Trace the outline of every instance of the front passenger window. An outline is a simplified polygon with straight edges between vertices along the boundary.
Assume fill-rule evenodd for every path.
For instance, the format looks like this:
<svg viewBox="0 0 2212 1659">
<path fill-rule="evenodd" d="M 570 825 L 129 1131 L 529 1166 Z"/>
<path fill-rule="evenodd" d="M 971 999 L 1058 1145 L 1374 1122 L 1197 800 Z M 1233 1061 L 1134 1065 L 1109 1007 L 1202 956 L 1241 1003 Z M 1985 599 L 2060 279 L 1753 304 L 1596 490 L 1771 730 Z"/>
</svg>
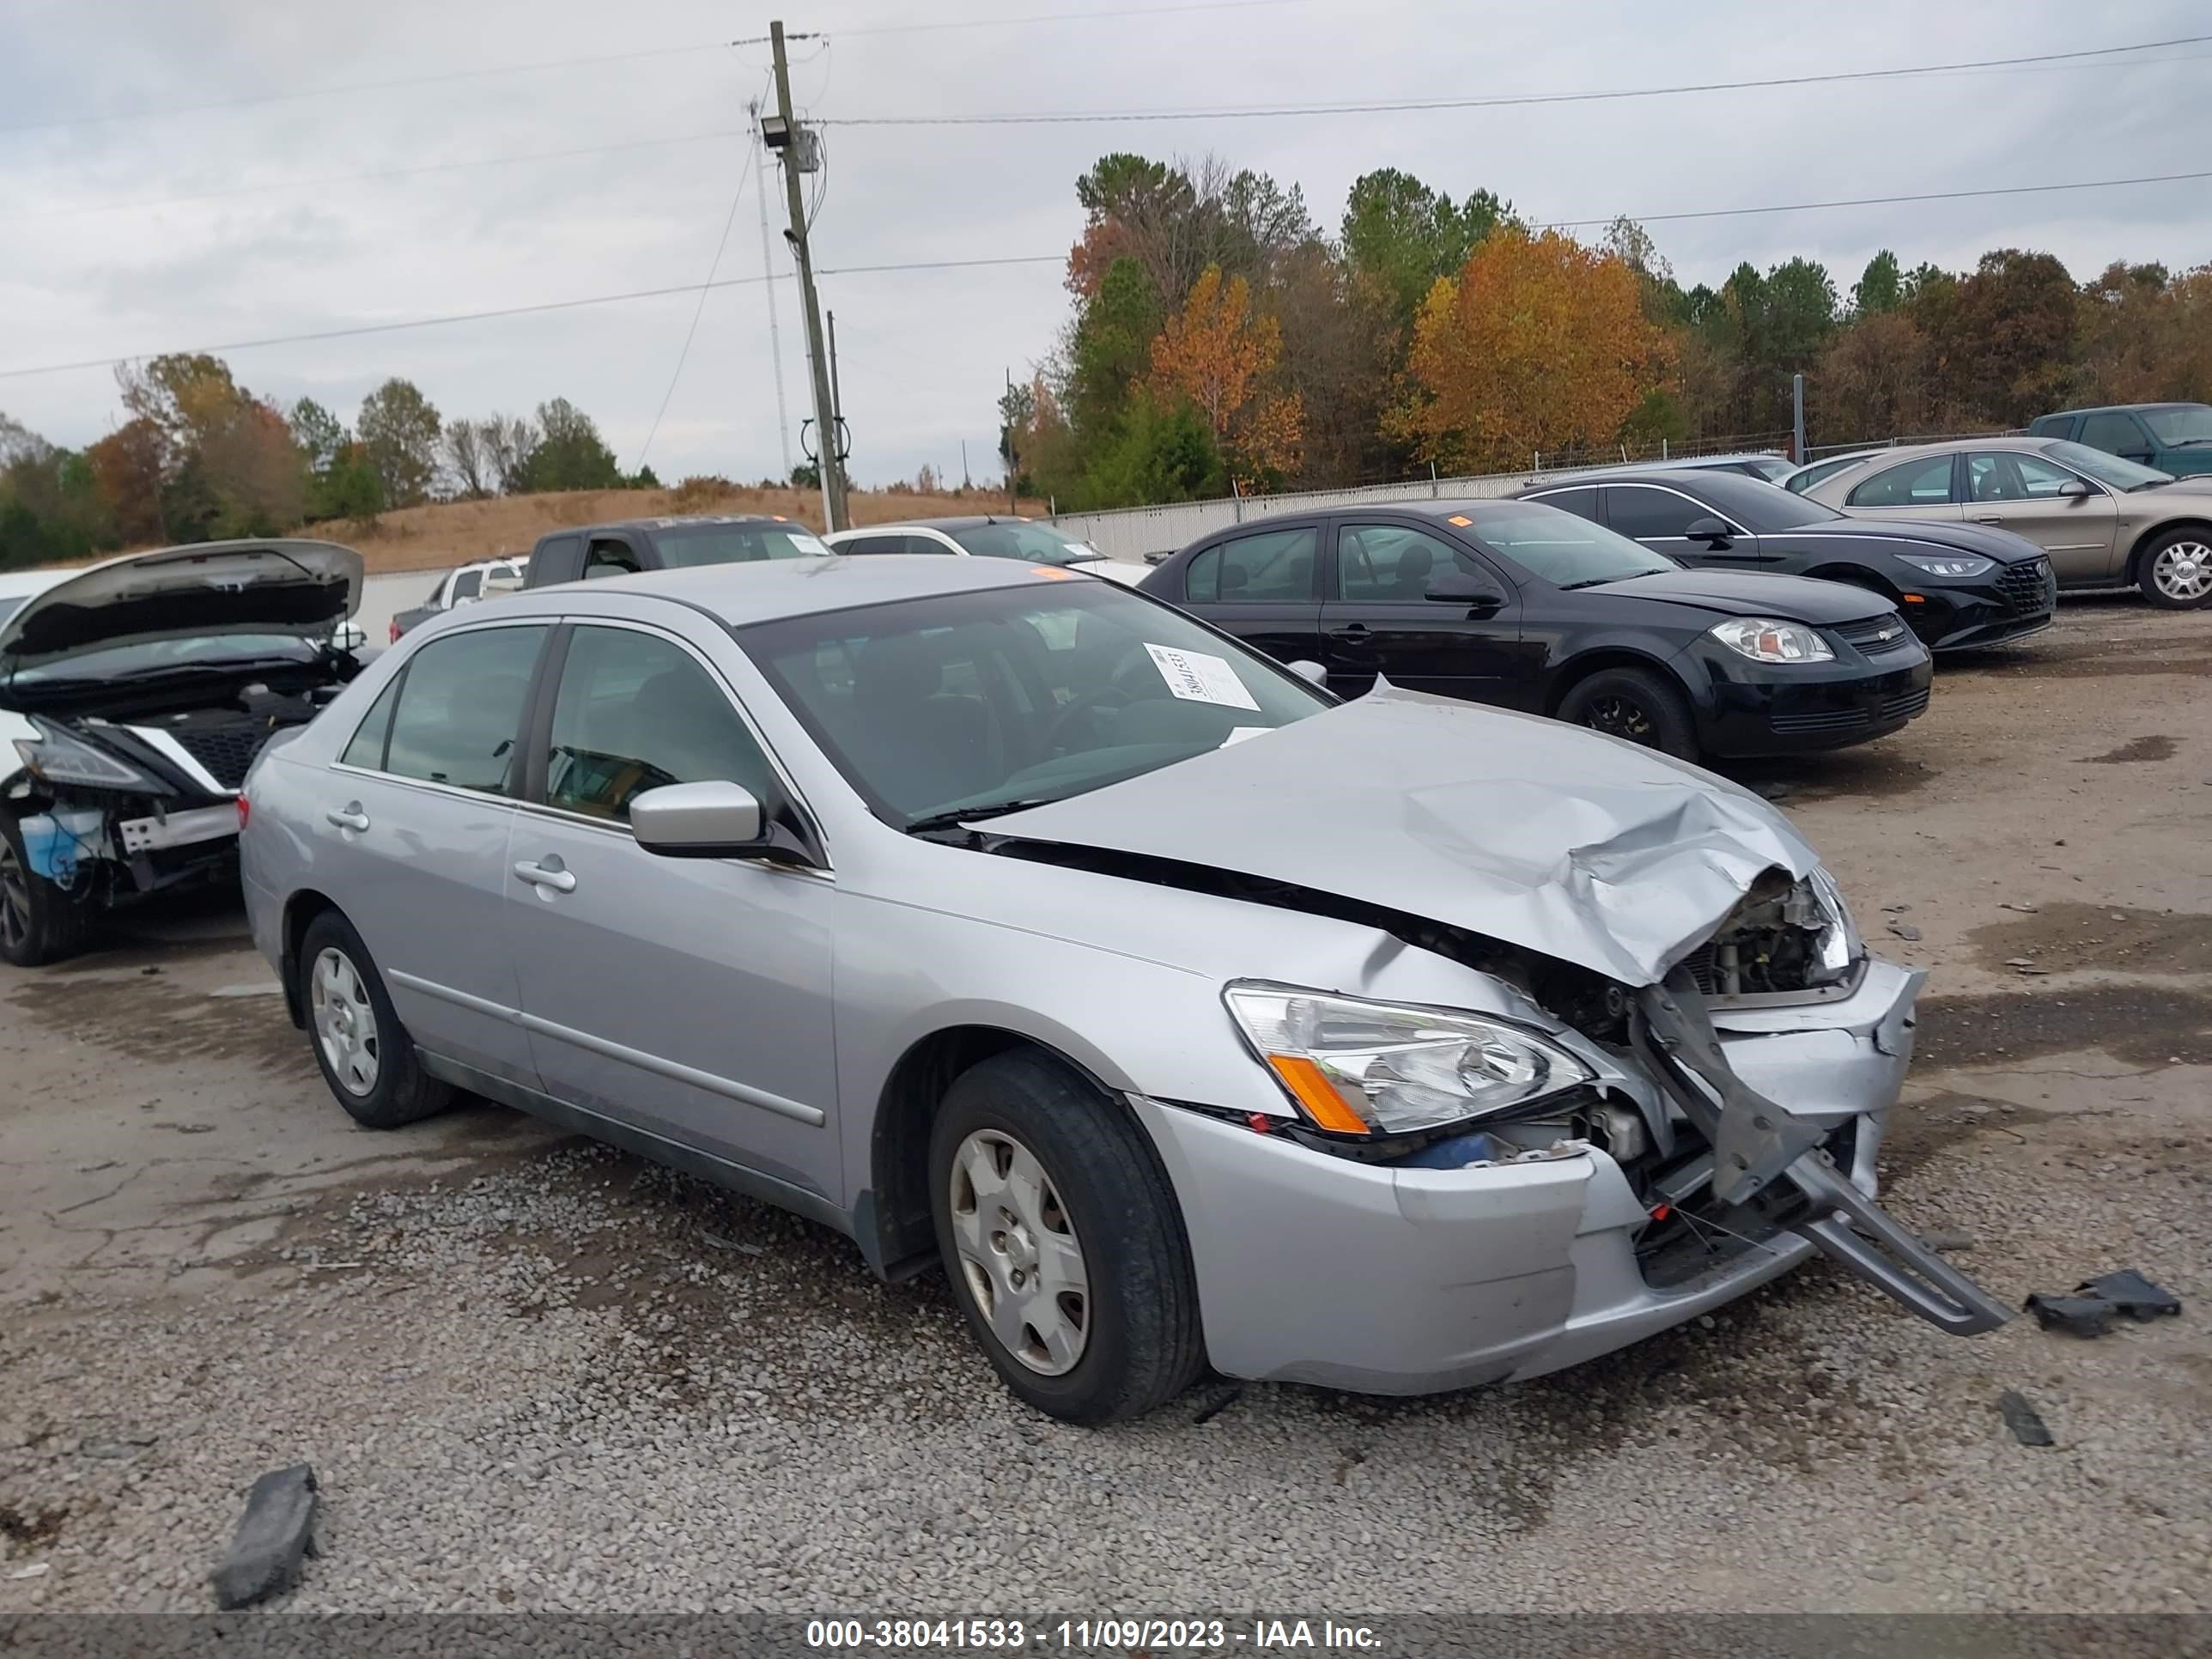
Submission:
<svg viewBox="0 0 2212 1659">
<path fill-rule="evenodd" d="M 580 625 L 571 635 L 553 714 L 546 788 L 549 806 L 621 823 L 628 819 L 631 800 L 644 791 L 672 784 L 723 781 L 738 783 L 765 803 L 774 795 L 772 770 L 726 690 L 686 650 L 661 636 L 625 629 Z"/>
</svg>

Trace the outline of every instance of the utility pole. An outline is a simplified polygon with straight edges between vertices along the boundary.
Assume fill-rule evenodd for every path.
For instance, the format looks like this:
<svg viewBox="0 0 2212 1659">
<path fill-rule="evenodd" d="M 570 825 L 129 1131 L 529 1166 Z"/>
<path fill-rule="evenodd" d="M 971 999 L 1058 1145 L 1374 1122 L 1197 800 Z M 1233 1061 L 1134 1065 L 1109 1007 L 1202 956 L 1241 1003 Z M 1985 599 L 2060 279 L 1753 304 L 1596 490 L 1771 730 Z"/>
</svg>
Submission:
<svg viewBox="0 0 2212 1659">
<path fill-rule="evenodd" d="M 769 24 L 779 117 L 772 124 L 763 122 L 763 141 L 781 154 L 790 224 L 788 232 L 800 287 L 803 317 L 808 343 L 817 439 L 818 466 L 828 532 L 848 527 L 843 477 L 836 460 L 837 441 L 834 404 L 820 309 L 816 292 L 800 179 L 814 146 L 813 136 L 799 126 L 793 112 L 784 25 L 778 20 Z"/>
<path fill-rule="evenodd" d="M 1804 375 L 1799 372 L 1792 376 L 1793 410 L 1793 459 L 1799 466 L 1806 464 L 1806 433 L 1804 410 Z"/>
<path fill-rule="evenodd" d="M 834 310 L 827 313 L 827 332 L 829 366 L 830 380 L 832 432 L 827 448 L 839 471 L 841 495 L 846 482 L 842 465 L 847 454 L 846 431 L 842 411 L 842 390 L 839 381 Z"/>
<path fill-rule="evenodd" d="M 778 430 L 782 466 L 782 482 L 788 483 L 793 470 L 787 399 L 781 351 L 781 337 L 775 295 L 778 281 L 774 268 L 765 190 L 766 156 L 760 142 L 760 105 L 756 100 L 748 105 L 748 113 L 753 130 L 754 157 L 763 258 L 763 291 L 766 297 L 778 416 Z"/>
</svg>

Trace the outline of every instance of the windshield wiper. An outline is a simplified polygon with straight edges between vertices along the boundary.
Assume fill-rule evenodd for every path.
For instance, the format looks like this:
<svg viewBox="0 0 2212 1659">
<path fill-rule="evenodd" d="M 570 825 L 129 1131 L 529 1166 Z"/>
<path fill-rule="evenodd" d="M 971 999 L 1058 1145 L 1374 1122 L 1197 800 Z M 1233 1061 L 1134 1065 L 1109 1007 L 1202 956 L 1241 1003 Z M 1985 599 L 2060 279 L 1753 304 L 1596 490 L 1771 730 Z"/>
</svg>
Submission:
<svg viewBox="0 0 2212 1659">
<path fill-rule="evenodd" d="M 912 821 L 905 826 L 905 833 L 915 835 L 960 826 L 969 821 L 983 819 L 1053 804 L 1061 797 L 1042 797 L 1009 799 L 945 810 Z"/>
</svg>

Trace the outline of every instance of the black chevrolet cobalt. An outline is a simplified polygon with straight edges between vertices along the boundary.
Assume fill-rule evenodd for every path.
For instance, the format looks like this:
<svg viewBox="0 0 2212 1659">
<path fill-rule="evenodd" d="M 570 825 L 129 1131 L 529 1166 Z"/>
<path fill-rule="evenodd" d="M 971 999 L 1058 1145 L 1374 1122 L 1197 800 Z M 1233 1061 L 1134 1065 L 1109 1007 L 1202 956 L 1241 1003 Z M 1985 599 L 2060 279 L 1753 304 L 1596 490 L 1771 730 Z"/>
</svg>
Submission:
<svg viewBox="0 0 2212 1659">
<path fill-rule="evenodd" d="M 1283 661 L 1319 663 L 1332 690 L 1356 697 L 1382 675 L 1392 684 L 1559 718 L 1687 758 L 1765 756 L 1847 745 L 1899 730 L 1929 706 L 1930 656 L 1887 599 L 1844 584 L 1774 574 L 1695 570 L 1573 514 L 1528 501 L 1465 501 L 1340 508 L 1251 522 L 1200 540 L 1155 568 L 1140 586 Z"/>
</svg>

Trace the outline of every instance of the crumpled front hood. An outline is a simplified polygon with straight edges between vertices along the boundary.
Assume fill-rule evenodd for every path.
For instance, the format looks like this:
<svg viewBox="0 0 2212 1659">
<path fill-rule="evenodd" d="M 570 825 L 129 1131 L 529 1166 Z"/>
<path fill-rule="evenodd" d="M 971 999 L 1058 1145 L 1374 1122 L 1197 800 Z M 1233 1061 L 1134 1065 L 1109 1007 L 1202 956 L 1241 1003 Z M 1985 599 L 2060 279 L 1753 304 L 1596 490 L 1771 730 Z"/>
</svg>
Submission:
<svg viewBox="0 0 2212 1659">
<path fill-rule="evenodd" d="M 157 640 L 251 633 L 289 633 L 308 638 L 327 635 L 359 603 L 364 566 L 360 554 L 333 543 L 277 539 L 207 544 L 130 555 L 90 567 L 37 593 L 0 623 L 0 678 L 19 669 L 51 664 L 79 652 Z"/>
<path fill-rule="evenodd" d="M 987 833 L 1205 865 L 1406 911 L 1587 967 L 1632 986 L 1655 983 L 1711 934 L 1762 872 L 1777 866 L 1801 879 L 1818 865 L 1817 855 L 1777 812 L 1747 790 L 1658 753 L 1559 723 L 1378 684 L 1367 696 L 1274 731 L 1081 796 L 989 820 Z"/>
</svg>

